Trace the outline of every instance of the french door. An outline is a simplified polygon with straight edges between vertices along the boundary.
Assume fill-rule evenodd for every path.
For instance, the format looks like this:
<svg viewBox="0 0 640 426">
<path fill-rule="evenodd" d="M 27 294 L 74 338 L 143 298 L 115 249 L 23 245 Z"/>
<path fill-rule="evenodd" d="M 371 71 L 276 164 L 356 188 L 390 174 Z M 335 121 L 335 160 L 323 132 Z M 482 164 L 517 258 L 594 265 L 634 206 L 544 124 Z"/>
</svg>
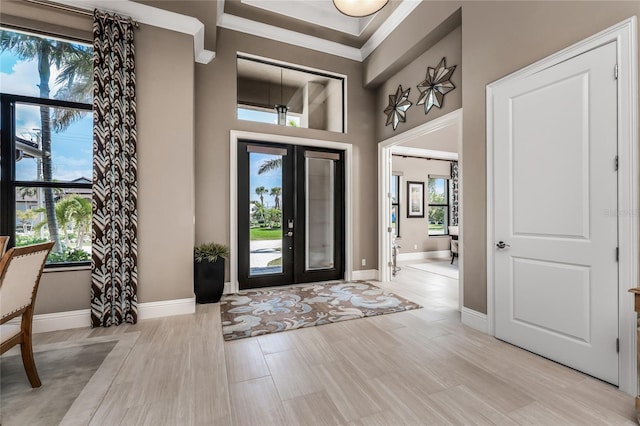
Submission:
<svg viewBox="0 0 640 426">
<path fill-rule="evenodd" d="M 320 148 L 240 140 L 238 147 L 238 277 L 240 289 L 274 286 L 339 279 L 344 278 L 344 163 L 342 151 Z"/>
</svg>

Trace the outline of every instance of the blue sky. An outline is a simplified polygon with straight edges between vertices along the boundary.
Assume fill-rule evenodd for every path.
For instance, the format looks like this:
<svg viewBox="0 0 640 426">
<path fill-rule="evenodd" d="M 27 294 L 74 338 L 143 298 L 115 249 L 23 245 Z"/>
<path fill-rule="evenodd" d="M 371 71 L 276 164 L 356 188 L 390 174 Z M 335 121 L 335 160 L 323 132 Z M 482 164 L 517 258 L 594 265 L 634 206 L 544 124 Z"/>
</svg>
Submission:
<svg viewBox="0 0 640 426">
<path fill-rule="evenodd" d="M 54 179 L 62 181 L 75 179 L 81 177 L 92 178 L 92 114 L 88 113 L 60 133 L 52 132 L 52 154 Z M 22 60 L 6 51 L 0 54 L 0 92 L 30 96 L 39 97 L 39 77 L 36 60 Z M 16 112 L 16 136 L 29 140 L 36 140 L 36 135 L 41 127 L 38 107 L 29 105 L 18 105 Z M 31 158 L 24 158 L 16 164 L 16 179 L 21 180 L 35 180 L 37 171 L 36 160 Z M 56 92 L 55 80 L 60 71 L 56 68 L 52 67 L 50 80 L 51 94 Z"/>
<path fill-rule="evenodd" d="M 260 197 L 255 193 L 255 189 L 260 186 L 264 186 L 269 191 L 274 187 L 278 187 L 282 188 L 282 173 L 281 169 L 273 170 L 263 174 L 259 175 L 258 170 L 264 161 L 280 157 L 281 156 L 266 154 L 254 153 L 250 153 L 250 192 L 249 196 L 251 201 L 260 201 Z M 275 207 L 275 198 L 269 195 L 264 195 L 264 200 L 267 207 Z M 279 199 L 283 199 L 281 195 Z"/>
</svg>

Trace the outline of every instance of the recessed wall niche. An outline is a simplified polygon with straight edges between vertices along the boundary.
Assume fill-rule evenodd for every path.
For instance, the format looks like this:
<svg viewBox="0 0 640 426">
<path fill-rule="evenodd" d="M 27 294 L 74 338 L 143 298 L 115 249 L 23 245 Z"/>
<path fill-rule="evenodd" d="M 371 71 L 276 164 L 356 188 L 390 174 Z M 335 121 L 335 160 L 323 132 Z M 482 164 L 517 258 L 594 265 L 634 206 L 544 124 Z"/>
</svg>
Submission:
<svg viewBox="0 0 640 426">
<path fill-rule="evenodd" d="M 261 58 L 237 55 L 237 118 L 243 120 L 344 133 L 345 103 L 344 99 L 345 85 L 345 77 L 318 70 L 302 69 L 290 64 L 275 63 Z"/>
</svg>

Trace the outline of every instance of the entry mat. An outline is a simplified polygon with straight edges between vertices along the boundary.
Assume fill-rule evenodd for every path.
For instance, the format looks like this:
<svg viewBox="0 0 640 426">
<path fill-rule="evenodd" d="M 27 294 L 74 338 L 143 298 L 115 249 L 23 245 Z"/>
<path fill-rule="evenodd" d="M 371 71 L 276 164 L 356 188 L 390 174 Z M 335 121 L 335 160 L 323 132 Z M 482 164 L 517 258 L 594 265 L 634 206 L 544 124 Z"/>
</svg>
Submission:
<svg viewBox="0 0 640 426">
<path fill-rule="evenodd" d="M 319 283 L 264 289 L 249 290 L 222 296 L 220 309 L 222 318 L 223 336 L 225 340 L 232 340 L 356 319 L 422 308 L 422 306 L 380 288 L 368 282 L 360 281 L 342 282 Z"/>
</svg>

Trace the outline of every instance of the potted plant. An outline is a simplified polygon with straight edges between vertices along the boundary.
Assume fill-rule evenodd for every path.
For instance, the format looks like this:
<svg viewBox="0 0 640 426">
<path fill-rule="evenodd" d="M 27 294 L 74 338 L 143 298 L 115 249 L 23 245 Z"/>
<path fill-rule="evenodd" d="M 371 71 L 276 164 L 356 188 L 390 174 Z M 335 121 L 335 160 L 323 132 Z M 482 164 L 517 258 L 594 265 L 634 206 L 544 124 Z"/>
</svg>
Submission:
<svg viewBox="0 0 640 426">
<path fill-rule="evenodd" d="M 223 292 L 224 286 L 225 258 L 229 257 L 229 247 L 223 244 L 211 243 L 207 243 L 194 247 L 194 291 L 197 303 L 215 303 L 219 301 Z"/>
</svg>

